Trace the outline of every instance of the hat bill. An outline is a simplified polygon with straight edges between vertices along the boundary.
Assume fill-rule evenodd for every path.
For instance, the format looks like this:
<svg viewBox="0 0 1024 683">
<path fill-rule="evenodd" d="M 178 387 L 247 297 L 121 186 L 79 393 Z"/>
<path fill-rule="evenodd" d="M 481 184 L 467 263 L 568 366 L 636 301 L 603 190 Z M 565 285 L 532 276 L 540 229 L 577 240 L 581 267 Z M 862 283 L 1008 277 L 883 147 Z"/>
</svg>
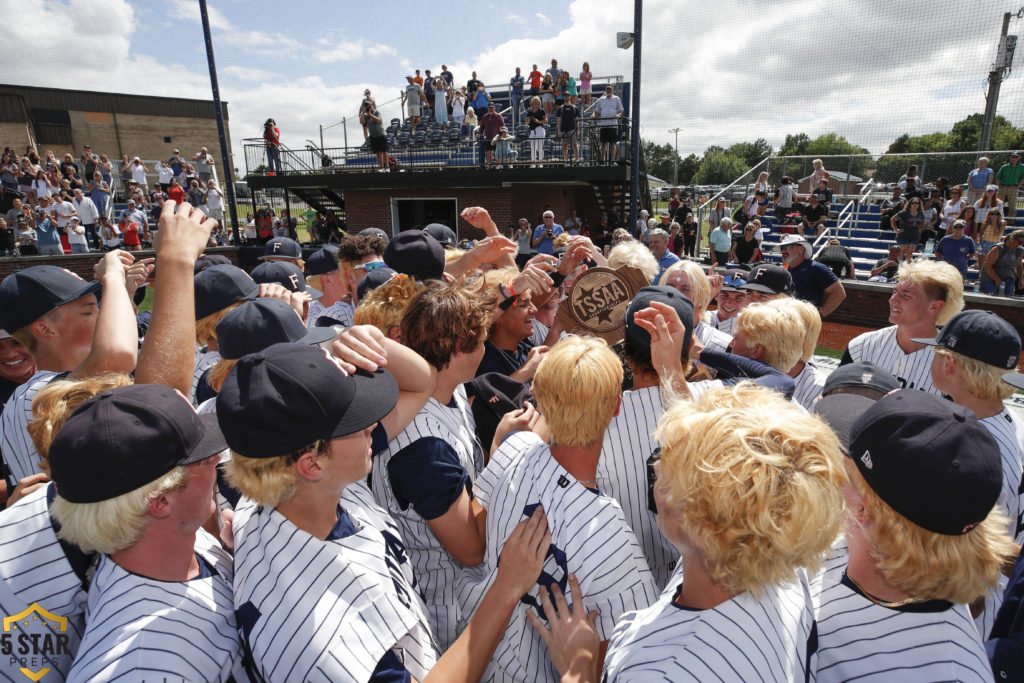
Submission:
<svg viewBox="0 0 1024 683">
<path fill-rule="evenodd" d="M 296 343 L 314 345 L 321 344 L 333 340 L 340 333 L 331 327 L 314 327 L 308 329 L 305 335 L 294 342 Z"/>
<path fill-rule="evenodd" d="M 1008 384 L 1020 390 L 1024 390 L 1024 374 L 1016 372 L 1009 372 L 1002 375 L 1002 380 Z"/>
<path fill-rule="evenodd" d="M 396 381 L 391 373 L 385 370 L 379 370 L 373 374 L 360 370 L 351 376 L 355 389 L 350 405 L 341 419 L 331 430 L 329 438 L 337 438 L 350 435 L 374 425 L 391 412 L 397 403 L 399 392 Z"/>
<path fill-rule="evenodd" d="M 204 435 L 197 445 L 177 464 L 181 466 L 196 463 L 216 455 L 229 448 L 218 424 L 216 413 L 211 413 L 198 416 L 204 427 Z"/>
<path fill-rule="evenodd" d="M 933 338 L 911 338 L 910 341 L 921 344 L 929 346 L 940 346 L 942 345 L 937 337 Z"/>
<path fill-rule="evenodd" d="M 323 292 L 320 290 L 313 287 L 307 285 L 304 291 L 310 295 L 313 300 L 318 300 L 323 296 Z"/>
<path fill-rule="evenodd" d="M 742 290 L 751 290 L 769 294 L 776 294 L 780 293 L 764 285 L 752 283 L 749 283 L 739 288 Z"/>
</svg>

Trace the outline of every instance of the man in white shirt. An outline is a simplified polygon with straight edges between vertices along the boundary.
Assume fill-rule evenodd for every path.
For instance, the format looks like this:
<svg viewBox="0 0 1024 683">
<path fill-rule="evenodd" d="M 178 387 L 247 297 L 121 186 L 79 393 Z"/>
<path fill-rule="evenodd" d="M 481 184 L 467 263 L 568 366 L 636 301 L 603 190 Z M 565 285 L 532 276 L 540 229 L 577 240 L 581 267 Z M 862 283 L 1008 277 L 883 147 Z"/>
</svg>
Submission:
<svg viewBox="0 0 1024 683">
<path fill-rule="evenodd" d="M 71 217 L 78 214 L 73 204 L 65 199 L 60 195 L 53 196 L 53 203 L 50 211 L 51 215 L 56 221 L 61 231 L 66 230 Z"/>
<path fill-rule="evenodd" d="M 174 175 L 173 169 L 158 159 L 155 166 L 155 170 L 158 174 L 158 181 L 161 188 L 165 193 L 169 189 Z"/>
<path fill-rule="evenodd" d="M 134 182 L 144 191 L 148 191 L 147 175 L 147 170 L 140 158 L 137 155 L 133 160 L 130 168 L 132 180 Z"/>
<path fill-rule="evenodd" d="M 81 223 L 91 247 L 98 250 L 100 246 L 97 234 L 99 215 L 98 210 L 91 198 L 85 196 L 81 189 L 74 190 L 74 197 L 72 204 Z"/>
<path fill-rule="evenodd" d="M 196 171 L 204 183 L 209 183 L 213 176 L 214 159 L 209 153 L 207 147 L 202 147 L 200 151 L 195 155 L 194 164 Z"/>
<path fill-rule="evenodd" d="M 605 90 L 605 96 L 599 99 L 596 104 L 591 118 L 597 120 L 600 127 L 600 140 L 601 144 L 600 155 L 601 161 L 615 161 L 615 145 L 618 140 L 618 123 L 624 111 L 620 98 L 615 95 L 612 85 L 608 85 Z"/>
<path fill-rule="evenodd" d="M 207 205 L 207 215 L 222 224 L 224 219 L 223 206 L 223 192 L 216 183 L 210 182 L 207 187 L 206 199 Z"/>
</svg>

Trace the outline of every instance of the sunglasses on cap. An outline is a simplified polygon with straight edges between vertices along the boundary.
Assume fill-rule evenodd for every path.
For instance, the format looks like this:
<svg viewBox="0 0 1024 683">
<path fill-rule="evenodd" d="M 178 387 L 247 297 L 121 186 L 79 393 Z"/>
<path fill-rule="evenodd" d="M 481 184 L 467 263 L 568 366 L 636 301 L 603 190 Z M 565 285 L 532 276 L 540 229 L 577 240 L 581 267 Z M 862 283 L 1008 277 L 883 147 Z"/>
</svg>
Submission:
<svg viewBox="0 0 1024 683">
<path fill-rule="evenodd" d="M 382 261 L 374 261 L 366 263 L 353 266 L 353 270 L 362 270 L 368 273 L 378 269 L 387 267 L 386 263 Z"/>
</svg>

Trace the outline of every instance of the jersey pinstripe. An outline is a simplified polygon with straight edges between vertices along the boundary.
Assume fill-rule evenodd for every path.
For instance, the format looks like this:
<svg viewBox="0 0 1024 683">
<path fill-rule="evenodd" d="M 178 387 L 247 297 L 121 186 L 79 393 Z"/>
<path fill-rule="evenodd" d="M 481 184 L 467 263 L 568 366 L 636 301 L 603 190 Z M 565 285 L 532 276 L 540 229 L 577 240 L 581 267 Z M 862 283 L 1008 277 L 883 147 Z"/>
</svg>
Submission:
<svg viewBox="0 0 1024 683">
<path fill-rule="evenodd" d="M 316 327 L 317 322 L 321 316 L 326 316 L 337 321 L 345 327 L 349 327 L 353 326 L 354 307 L 352 304 L 340 301 L 336 302 L 330 306 L 325 307 L 318 301 L 311 301 L 309 307 L 307 314 L 307 327 L 310 328 Z"/>
<path fill-rule="evenodd" d="M 44 665 L 52 668 L 46 680 L 64 680 L 79 646 L 84 629 L 87 592 L 58 539 L 49 515 L 48 494 L 54 485 L 50 484 L 31 493 L 0 514 L 0 616 L 12 616 L 36 604 L 55 615 L 67 619 L 68 650 L 66 654 L 56 654 Z M 22 682 L 27 679 L 18 669 L 22 664 L 9 656 L 0 656 L 0 679 Z M 44 620 L 26 620 L 17 626 L 29 634 L 53 632 Z M 40 666 L 32 666 L 31 670 L 38 670 Z"/>
<path fill-rule="evenodd" d="M 197 392 L 197 388 L 203 375 L 221 359 L 219 351 L 209 351 L 198 353 L 196 357 L 190 393 L 190 401 L 194 406 L 198 405 Z"/>
<path fill-rule="evenodd" d="M 806 574 L 798 571 L 799 578 L 787 584 L 767 587 L 758 599 L 747 591 L 711 609 L 690 610 L 673 603 L 678 590 L 666 591 L 651 608 L 625 615 L 618 623 L 610 641 L 602 680 L 608 683 L 631 681 L 777 681 L 805 681 L 810 646 L 814 644 L 813 616 Z"/>
<path fill-rule="evenodd" d="M 709 325 L 702 321 L 695 326 L 694 333 L 698 338 L 706 349 L 722 352 L 725 353 L 732 342 L 732 334 L 726 332 Z"/>
<path fill-rule="evenodd" d="M 14 484 L 20 479 L 40 471 L 40 458 L 26 428 L 32 419 L 32 402 L 37 392 L 57 376 L 56 372 L 41 370 L 17 388 L 8 401 L 0 419 L 0 451 L 3 455 L 4 462 L 9 470 Z"/>
<path fill-rule="evenodd" d="M 972 623 L 966 606 L 935 601 L 893 609 L 878 605 L 862 595 L 844 574 L 849 556 L 845 548 L 839 548 L 829 559 L 813 581 L 811 589 L 818 632 L 818 649 L 812 660 L 812 679 L 820 683 L 835 681 L 956 681 L 971 682 L 992 681 L 992 672 L 978 633 Z"/>
<path fill-rule="evenodd" d="M 718 316 L 716 311 L 707 311 L 704 316 L 704 323 L 726 334 L 734 337 L 737 316 L 732 316 L 724 320 L 719 320 Z"/>
<path fill-rule="evenodd" d="M 940 392 L 933 387 L 931 376 L 931 365 L 934 355 L 932 347 L 926 346 L 920 350 L 909 353 L 904 352 L 897 343 L 897 326 L 891 326 L 882 329 L 864 333 L 856 337 L 849 342 L 847 351 L 854 362 L 865 361 L 872 362 L 896 376 L 903 388 L 918 389 L 942 396 Z"/>
<path fill-rule="evenodd" d="M 68 676 L 68 681 L 165 680 L 227 681 L 232 678 L 245 680 L 240 640 L 236 626 L 231 589 L 232 575 L 232 558 L 211 535 L 199 528 L 194 550 L 213 570 L 212 575 L 181 582 L 158 581 L 124 570 L 107 556 L 102 556 L 90 590 L 86 615 L 87 627 L 77 656 Z"/>
<path fill-rule="evenodd" d="M 540 581 L 545 584 L 557 582 L 568 597 L 567 574 L 575 572 L 589 608 L 600 610 L 597 628 L 603 641 L 609 637 L 617 620 L 626 612 L 647 607 L 657 599 L 657 589 L 643 553 L 616 500 L 580 485 L 551 455 L 549 447 L 532 434 L 516 433 L 506 439 L 477 480 L 479 500 L 487 510 L 487 547 L 484 563 L 465 572 L 458 594 L 465 614 L 473 614 L 495 578 L 501 548 L 517 524 L 531 515 L 538 504 L 544 508 L 552 538 Z M 521 598 L 483 680 L 508 680 L 530 682 L 559 681 L 542 638 L 526 620 L 526 609 L 540 607 L 537 587 Z"/>
<path fill-rule="evenodd" d="M 665 409 L 659 385 L 623 393 L 619 413 L 612 420 L 605 434 L 596 476 L 598 488 L 618 502 L 645 555 L 649 567 L 659 590 L 665 586 L 679 557 L 679 552 L 663 535 L 657 526 L 657 515 L 651 510 L 648 477 L 648 460 L 658 445 L 652 435 Z"/>
<path fill-rule="evenodd" d="M 365 485 L 347 486 L 340 505 L 357 528 L 356 534 L 323 542 L 300 530 L 279 513 L 243 498 L 237 507 L 234 525 L 236 546 L 234 596 L 240 626 L 255 671 L 267 681 L 367 681 L 382 657 L 390 650 L 398 656 L 412 675 L 421 681 L 437 659 L 423 603 L 413 588 L 412 572 L 398 528 L 383 510 L 375 505 Z"/>
<path fill-rule="evenodd" d="M 392 490 L 387 466 L 393 454 L 422 438 L 435 437 L 447 442 L 457 452 L 460 463 L 473 482 L 483 466 L 483 452 L 476 435 L 464 387 L 460 385 L 454 393 L 454 407 L 445 406 L 432 397 L 409 426 L 388 444 L 388 449 L 373 459 L 372 490 L 377 503 L 388 511 L 397 524 L 406 544 L 420 593 L 426 603 L 432 629 L 442 653 L 449 647 L 461 631 L 465 621 L 460 613 L 454 588 L 464 568 L 444 547 L 425 520 L 410 506 L 403 508 Z"/>
<path fill-rule="evenodd" d="M 825 381 L 819 375 L 813 362 L 807 361 L 799 373 L 793 378 L 796 386 L 791 400 L 810 412 L 821 393 Z"/>
</svg>

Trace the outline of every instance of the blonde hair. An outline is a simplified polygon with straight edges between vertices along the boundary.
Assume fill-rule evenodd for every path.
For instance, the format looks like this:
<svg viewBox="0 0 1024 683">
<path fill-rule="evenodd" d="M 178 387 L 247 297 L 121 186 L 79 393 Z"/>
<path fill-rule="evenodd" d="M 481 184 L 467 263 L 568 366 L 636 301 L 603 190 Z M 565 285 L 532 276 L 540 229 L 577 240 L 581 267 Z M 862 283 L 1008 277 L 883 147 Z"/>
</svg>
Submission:
<svg viewBox="0 0 1024 683">
<path fill-rule="evenodd" d="M 707 276 L 699 265 L 689 260 L 681 260 L 669 267 L 658 281 L 658 285 L 669 286 L 668 282 L 672 274 L 679 272 L 685 273 L 689 280 L 690 292 L 689 297 L 695 309 L 695 320 L 702 318 L 710 302 L 711 290 Z"/>
<path fill-rule="evenodd" d="M 243 304 L 246 301 L 238 301 L 221 310 L 196 320 L 195 326 L 196 334 L 196 341 L 199 346 L 205 347 L 212 341 L 217 341 L 216 327 L 223 318 L 229 313 Z"/>
<path fill-rule="evenodd" d="M 239 359 L 230 359 L 222 357 L 208 371 L 206 379 L 208 385 L 214 392 L 219 393 L 224 382 L 237 363 Z"/>
<path fill-rule="evenodd" d="M 554 249 L 562 248 L 563 247 L 567 247 L 571 240 L 573 236 L 568 233 L 562 233 L 555 237 L 552 243 Z"/>
<path fill-rule="evenodd" d="M 551 443 L 567 446 L 584 446 L 601 440 L 619 404 L 623 374 L 621 362 L 605 342 L 597 338 L 568 335 L 544 355 L 533 381 L 532 388 L 539 411 L 545 417 L 551 436 Z"/>
<path fill-rule="evenodd" d="M 817 170 L 823 168 L 823 163 L 821 159 L 813 159 L 812 164 L 813 168 Z"/>
<path fill-rule="evenodd" d="M 920 284 L 929 300 L 941 300 L 945 302 L 936 319 L 936 325 L 941 326 L 964 308 L 963 293 L 963 278 L 955 267 L 946 262 L 922 261 L 905 262 L 899 268 L 896 281 Z"/>
<path fill-rule="evenodd" d="M 32 401 L 33 419 L 26 426 L 34 446 L 40 457 L 40 470 L 49 476 L 48 453 L 51 443 L 69 416 L 85 401 L 104 391 L 133 383 L 127 374 L 109 373 L 78 380 L 63 379 L 51 382 L 37 392 Z"/>
<path fill-rule="evenodd" d="M 819 310 L 807 301 L 787 297 L 775 300 L 772 304 L 790 308 L 801 318 L 803 323 L 802 330 L 804 334 L 802 351 L 800 359 L 805 362 L 810 360 L 814 354 L 822 326 L 821 316 Z"/>
<path fill-rule="evenodd" d="M 1014 388 L 1001 379 L 1006 370 L 950 350 L 941 346 L 937 346 L 933 348 L 935 355 L 952 358 L 957 375 L 962 379 L 969 393 L 976 398 L 991 401 L 1008 399 L 1014 392 Z"/>
<path fill-rule="evenodd" d="M 85 551 L 111 554 L 132 546 L 143 536 L 151 521 L 147 513 L 147 508 L 151 500 L 166 493 L 184 487 L 187 481 L 185 468 L 179 466 L 155 481 L 111 499 L 92 503 L 72 503 L 60 497 L 59 490 L 50 512 L 60 525 L 59 538 L 75 544 Z"/>
<path fill-rule="evenodd" d="M 306 276 L 306 280 L 307 286 L 323 291 L 322 274 L 317 274 L 315 275 L 310 275 Z"/>
<path fill-rule="evenodd" d="M 735 333 L 744 337 L 748 347 L 759 344 L 765 349 L 761 360 L 781 372 L 788 372 L 802 357 L 805 340 L 803 317 L 794 309 L 788 306 L 784 298 L 770 301 L 755 303 L 746 306 L 737 314 Z"/>
<path fill-rule="evenodd" d="M 392 328 L 399 327 L 407 304 L 418 290 L 418 284 L 413 278 L 400 274 L 388 282 L 371 291 L 361 300 L 355 311 L 353 320 L 355 325 L 369 324 L 375 326 L 385 335 L 389 335 Z"/>
<path fill-rule="evenodd" d="M 845 482 L 840 443 L 829 427 L 776 393 L 746 382 L 709 391 L 694 401 L 682 401 L 670 408 L 661 419 L 655 436 L 661 444 L 661 472 L 656 485 L 664 503 L 659 513 L 665 525 L 674 525 L 704 553 L 705 564 L 713 580 L 730 591 L 752 591 L 756 596 L 763 587 L 792 579 L 796 567 L 815 569 L 840 531 L 844 504 L 840 486 Z"/>
<path fill-rule="evenodd" d="M 242 455 L 233 450 L 231 459 L 224 463 L 224 473 L 229 484 L 244 495 L 260 504 L 273 508 L 294 497 L 297 490 L 298 478 L 294 466 L 300 456 L 308 452 L 312 452 L 319 456 L 327 453 L 328 441 L 319 440 L 295 452 L 269 458 L 250 458 Z"/>
<path fill-rule="evenodd" d="M 59 325 L 59 321 L 61 307 L 57 307 L 38 317 L 37 319 L 17 330 L 10 332 L 12 338 L 21 343 L 31 353 L 35 354 L 38 348 L 38 339 L 32 331 L 32 324 L 38 320 L 42 320 L 48 322 L 51 326 L 55 326 Z"/>
<path fill-rule="evenodd" d="M 446 264 L 449 264 L 460 259 L 466 252 L 464 250 L 456 248 L 449 248 L 444 250 Z"/>
<path fill-rule="evenodd" d="M 645 276 L 648 282 L 653 280 L 657 275 L 660 268 L 657 261 L 647 247 L 634 239 L 621 243 L 612 248 L 607 258 L 608 266 L 613 269 L 626 265 L 639 269 Z"/>
<path fill-rule="evenodd" d="M 997 584 L 1002 564 L 1016 555 L 1016 548 L 1006 532 L 1009 521 L 997 503 L 986 519 L 968 533 L 960 535 L 949 535 L 930 532 L 911 522 L 890 507 L 869 486 L 852 460 L 847 459 L 844 464 L 852 486 L 864 502 L 867 517 L 865 527 L 870 539 L 870 551 L 878 569 L 888 583 L 917 598 L 946 600 L 955 603 L 971 603 Z"/>
</svg>

